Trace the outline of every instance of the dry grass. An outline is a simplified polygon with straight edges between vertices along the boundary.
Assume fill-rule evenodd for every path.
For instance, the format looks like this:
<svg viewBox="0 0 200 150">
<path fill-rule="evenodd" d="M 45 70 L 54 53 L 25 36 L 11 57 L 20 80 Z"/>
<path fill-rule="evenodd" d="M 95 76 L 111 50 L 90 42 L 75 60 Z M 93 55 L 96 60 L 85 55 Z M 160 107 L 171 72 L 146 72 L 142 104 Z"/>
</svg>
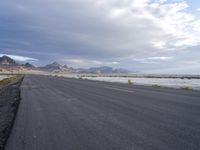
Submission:
<svg viewBox="0 0 200 150">
<path fill-rule="evenodd" d="M 192 88 L 190 87 L 182 87 L 179 89 L 186 90 L 192 90 Z"/>
<path fill-rule="evenodd" d="M 133 81 L 129 79 L 128 81 L 128 85 L 133 85 Z"/>
<path fill-rule="evenodd" d="M 5 86 L 10 84 L 14 82 L 16 82 L 23 78 L 24 75 L 15 75 L 15 76 L 8 78 L 6 78 L 0 81 L 0 86 Z"/>
<path fill-rule="evenodd" d="M 152 87 L 161 87 L 161 86 L 157 84 L 153 84 L 155 85 L 152 85 Z"/>
</svg>

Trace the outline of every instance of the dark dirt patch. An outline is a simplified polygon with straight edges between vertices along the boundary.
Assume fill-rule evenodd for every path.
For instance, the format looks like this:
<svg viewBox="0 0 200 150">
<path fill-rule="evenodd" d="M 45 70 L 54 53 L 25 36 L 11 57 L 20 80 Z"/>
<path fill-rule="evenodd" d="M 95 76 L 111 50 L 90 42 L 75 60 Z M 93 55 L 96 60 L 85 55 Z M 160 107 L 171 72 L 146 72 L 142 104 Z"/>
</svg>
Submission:
<svg viewBox="0 0 200 150">
<path fill-rule="evenodd" d="M 0 150 L 3 150 L 7 140 L 12 127 L 14 122 L 15 117 L 20 100 L 20 84 L 21 86 L 22 79 L 18 80 L 20 81 L 15 82 L 3 87 L 0 87 Z"/>
</svg>

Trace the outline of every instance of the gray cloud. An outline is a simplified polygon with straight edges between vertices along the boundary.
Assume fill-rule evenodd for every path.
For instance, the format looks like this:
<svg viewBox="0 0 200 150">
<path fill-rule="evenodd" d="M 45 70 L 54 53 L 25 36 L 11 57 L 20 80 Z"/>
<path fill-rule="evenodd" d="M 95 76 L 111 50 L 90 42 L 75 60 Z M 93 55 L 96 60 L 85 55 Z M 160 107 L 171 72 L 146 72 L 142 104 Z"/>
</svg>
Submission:
<svg viewBox="0 0 200 150">
<path fill-rule="evenodd" d="M 185 58 L 185 51 L 189 51 L 192 57 L 199 54 L 197 50 L 200 40 L 199 33 L 192 31 L 198 28 L 199 22 L 194 15 L 189 14 L 185 11 L 189 5 L 185 2 L 174 2 L 168 3 L 164 1 L 153 2 L 148 0 L 83 0 L 32 0 L 31 1 L 23 0 L 13 1 L 11 0 L 1 1 L 0 10 L 0 52 L 9 54 L 26 56 L 36 58 L 40 60 L 40 64 L 42 64 L 55 60 L 65 63 L 66 62 L 72 64 L 74 60 L 88 62 L 84 64 L 102 65 L 100 62 L 109 62 L 106 64 L 115 66 L 111 62 L 120 62 L 116 65 L 135 70 L 150 70 L 159 69 L 160 66 L 171 67 L 172 59 L 164 62 L 158 59 L 153 61 L 159 65 L 152 66 L 152 61 L 148 63 L 132 61 L 135 59 L 142 59 L 168 57 L 173 57 L 176 65 L 190 58 Z M 178 53 L 183 57 L 177 58 Z"/>
</svg>

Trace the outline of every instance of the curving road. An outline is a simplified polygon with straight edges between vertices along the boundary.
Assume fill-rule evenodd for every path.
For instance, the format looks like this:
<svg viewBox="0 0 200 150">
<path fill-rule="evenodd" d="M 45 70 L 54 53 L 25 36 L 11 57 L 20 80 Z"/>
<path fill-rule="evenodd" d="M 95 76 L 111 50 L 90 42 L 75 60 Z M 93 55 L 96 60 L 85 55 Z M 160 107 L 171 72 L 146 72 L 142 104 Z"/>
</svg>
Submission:
<svg viewBox="0 0 200 150">
<path fill-rule="evenodd" d="M 21 87 L 21 96 L 22 98 L 12 132 L 8 140 L 5 150 L 200 150 L 200 92 L 162 88 L 158 88 L 141 86 L 130 86 L 122 84 L 73 79 L 39 76 L 26 76 Z"/>
</svg>

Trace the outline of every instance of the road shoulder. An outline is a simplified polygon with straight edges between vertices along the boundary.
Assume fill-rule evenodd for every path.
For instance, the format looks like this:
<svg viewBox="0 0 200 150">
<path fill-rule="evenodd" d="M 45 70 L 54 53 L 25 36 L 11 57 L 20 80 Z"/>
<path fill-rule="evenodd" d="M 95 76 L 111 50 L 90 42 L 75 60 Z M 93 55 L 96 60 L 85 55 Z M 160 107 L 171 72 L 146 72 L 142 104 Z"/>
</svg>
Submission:
<svg viewBox="0 0 200 150">
<path fill-rule="evenodd" d="M 20 78 L 20 79 L 9 84 L 0 87 L 0 150 L 3 150 L 4 147 L 8 138 L 13 125 L 14 121 L 17 111 L 20 100 L 20 87 L 22 80 L 22 78 Z"/>
</svg>

